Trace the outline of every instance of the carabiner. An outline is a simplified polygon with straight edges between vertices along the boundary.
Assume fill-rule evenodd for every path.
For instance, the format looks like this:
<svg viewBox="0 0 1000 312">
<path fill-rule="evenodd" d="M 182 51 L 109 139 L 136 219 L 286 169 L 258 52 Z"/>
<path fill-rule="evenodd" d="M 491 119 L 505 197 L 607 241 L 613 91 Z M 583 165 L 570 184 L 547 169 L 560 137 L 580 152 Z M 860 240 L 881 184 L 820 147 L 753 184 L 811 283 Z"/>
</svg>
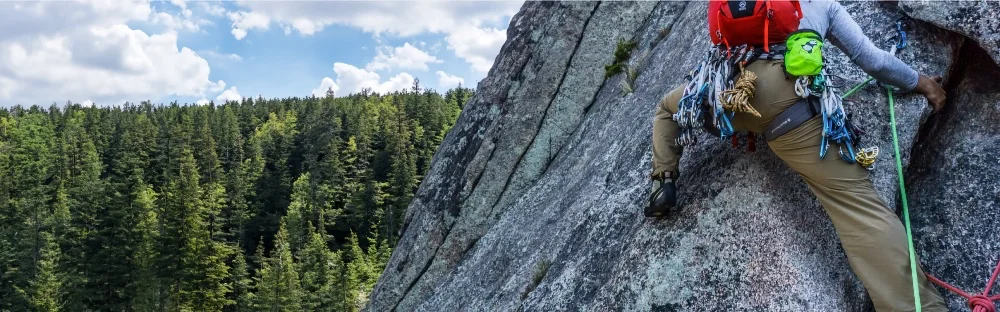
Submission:
<svg viewBox="0 0 1000 312">
<path fill-rule="evenodd" d="M 905 48 L 908 45 L 906 33 L 903 29 L 903 20 L 901 17 L 896 23 L 899 41 L 898 41 L 896 46 L 897 50 Z"/>
</svg>

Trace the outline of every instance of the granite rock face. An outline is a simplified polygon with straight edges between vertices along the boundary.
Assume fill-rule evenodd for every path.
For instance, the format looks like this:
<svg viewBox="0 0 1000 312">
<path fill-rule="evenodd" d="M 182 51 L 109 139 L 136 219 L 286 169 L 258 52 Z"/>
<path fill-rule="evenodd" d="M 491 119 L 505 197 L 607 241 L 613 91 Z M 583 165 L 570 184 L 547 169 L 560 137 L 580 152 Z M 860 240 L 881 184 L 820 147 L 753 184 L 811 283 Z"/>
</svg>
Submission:
<svg viewBox="0 0 1000 312">
<path fill-rule="evenodd" d="M 991 55 L 995 62 L 1000 62 L 1000 1 L 975 1 L 971 0 L 951 1 L 909 0 L 900 1 L 900 6 L 907 15 L 925 21 L 968 37 L 978 42 Z"/>
<path fill-rule="evenodd" d="M 701 143 L 686 150 L 681 166 L 679 211 L 662 221 L 641 216 L 649 187 L 651 118 L 659 98 L 682 81 L 708 44 L 703 2 L 527 2 L 511 21 L 506 42 L 493 67 L 442 144 L 408 211 L 401 239 L 370 298 L 367 311 L 694 311 L 713 310 L 766 311 L 872 311 L 864 288 L 850 270 L 829 219 L 799 177 L 763 145 L 752 154 L 702 134 Z M 1000 255 L 1000 245 L 986 243 L 998 231 L 996 144 L 1000 90 L 976 77 L 998 77 L 999 69 L 983 66 L 966 70 L 955 61 L 975 51 L 961 35 L 918 20 L 907 23 L 910 45 L 897 55 L 920 72 L 948 77 L 953 108 L 932 116 L 922 96 L 915 94 L 897 96 L 897 114 L 920 254 L 928 270 L 976 290 L 990 255 Z M 850 107 L 869 134 L 865 145 L 878 145 L 883 152 L 871 177 L 889 206 L 899 205 L 885 93 L 872 85 L 852 97 Z M 896 3 L 850 2 L 845 5 L 877 45 L 887 48 L 893 43 L 894 21 L 905 15 Z M 622 95 L 620 75 L 604 80 L 604 71 L 620 38 L 639 42 L 631 61 L 640 71 L 632 94 Z M 845 89 L 865 79 L 866 75 L 830 44 L 829 68 L 843 77 Z M 982 230 L 971 231 L 958 225 L 973 222 Z M 988 216 L 983 221 L 971 221 L 974 213 Z M 979 194 L 974 199 L 954 189 Z M 953 308 L 963 304 L 950 296 Z M 978 61 L 993 65 L 988 56 Z"/>
<path fill-rule="evenodd" d="M 925 270 L 970 293 L 981 293 L 990 274 L 1000 260 L 1000 177 L 1000 78 L 1000 69 L 983 50 L 975 49 L 970 45 L 965 48 L 963 65 L 954 72 L 961 77 L 953 81 L 950 107 L 925 125 L 924 137 L 915 148 L 915 157 L 907 172 L 913 227 L 916 246 L 921 253 Z M 954 311 L 966 311 L 963 300 L 949 294 L 950 308 Z"/>
</svg>

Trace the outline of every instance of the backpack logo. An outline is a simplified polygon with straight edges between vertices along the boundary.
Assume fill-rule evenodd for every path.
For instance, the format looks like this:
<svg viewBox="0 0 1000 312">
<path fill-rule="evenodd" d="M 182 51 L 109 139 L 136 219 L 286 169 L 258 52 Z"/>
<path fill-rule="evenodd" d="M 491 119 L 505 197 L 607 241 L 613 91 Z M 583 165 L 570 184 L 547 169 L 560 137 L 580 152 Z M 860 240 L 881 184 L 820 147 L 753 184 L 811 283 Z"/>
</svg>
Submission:
<svg viewBox="0 0 1000 312">
<path fill-rule="evenodd" d="M 751 16 L 754 14 L 754 8 L 758 2 L 755 0 L 743 0 L 741 1 L 728 1 L 728 6 L 732 15 L 732 18 L 739 18 Z"/>
<path fill-rule="evenodd" d="M 818 41 L 816 40 L 809 40 L 809 41 L 802 45 L 802 50 L 806 51 L 804 52 L 812 53 L 816 45 L 818 45 Z"/>
</svg>

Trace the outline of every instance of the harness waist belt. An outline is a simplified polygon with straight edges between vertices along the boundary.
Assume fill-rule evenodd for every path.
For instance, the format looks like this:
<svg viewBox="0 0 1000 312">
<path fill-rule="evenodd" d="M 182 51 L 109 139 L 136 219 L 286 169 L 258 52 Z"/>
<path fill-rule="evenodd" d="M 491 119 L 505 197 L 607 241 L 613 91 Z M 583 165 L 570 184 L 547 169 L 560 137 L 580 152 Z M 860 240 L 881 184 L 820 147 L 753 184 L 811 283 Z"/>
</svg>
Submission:
<svg viewBox="0 0 1000 312">
<path fill-rule="evenodd" d="M 820 103 L 816 97 L 810 96 L 800 100 L 782 112 L 773 120 L 768 124 L 763 134 L 767 141 L 771 141 L 777 138 L 795 128 L 819 114 L 820 110 Z"/>
</svg>

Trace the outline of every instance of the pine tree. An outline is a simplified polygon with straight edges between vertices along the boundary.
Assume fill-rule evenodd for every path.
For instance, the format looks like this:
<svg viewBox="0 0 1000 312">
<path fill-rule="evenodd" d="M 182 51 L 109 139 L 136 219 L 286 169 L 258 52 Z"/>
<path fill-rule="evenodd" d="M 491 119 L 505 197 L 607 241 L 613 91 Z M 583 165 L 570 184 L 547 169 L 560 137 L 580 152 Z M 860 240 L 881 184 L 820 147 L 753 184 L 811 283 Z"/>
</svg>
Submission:
<svg viewBox="0 0 1000 312">
<path fill-rule="evenodd" d="M 217 135 L 219 163 L 224 176 L 224 187 L 226 191 L 226 205 L 220 217 L 221 227 L 227 240 L 242 247 L 251 246 L 243 235 L 243 227 L 248 221 L 250 217 L 249 202 L 252 197 L 252 186 L 257 180 L 247 174 L 247 167 L 245 163 L 244 138 L 240 132 L 239 122 L 236 118 L 232 105 L 224 105 L 221 112 L 218 123 L 220 129 Z"/>
<path fill-rule="evenodd" d="M 258 271 L 257 278 L 256 309 L 262 311 L 301 311 L 301 290 L 288 240 L 288 234 L 283 223 L 275 237 L 275 247 L 270 256 L 263 261 L 262 266 Z"/>
<path fill-rule="evenodd" d="M 116 277 L 104 273 L 116 271 L 117 262 L 101 261 L 100 254 L 103 237 L 98 234 L 106 215 L 103 210 L 106 206 L 105 183 L 100 177 L 104 168 L 94 144 L 84 127 L 86 112 L 79 110 L 66 110 L 68 116 L 61 130 L 59 176 L 65 186 L 71 220 L 69 229 L 61 245 L 65 256 L 62 264 L 69 273 L 65 286 L 68 291 L 66 309 L 71 310 L 102 309 L 119 307 L 124 296 L 120 289 L 113 289 L 109 286 Z"/>
<path fill-rule="evenodd" d="M 222 170 L 217 153 L 217 148 L 216 141 L 213 136 L 208 115 L 207 107 L 198 109 L 196 117 L 194 120 L 194 135 L 192 139 L 191 146 L 192 150 L 197 152 L 195 156 L 200 178 L 200 183 L 205 184 L 217 183 L 221 178 Z"/>
<path fill-rule="evenodd" d="M 29 298 L 29 302 L 30 310 L 42 312 L 53 312 L 62 310 L 63 291 L 62 284 L 57 267 L 60 253 L 59 248 L 51 234 L 43 232 L 41 236 L 42 245 L 36 265 L 35 274 L 26 291 L 22 291 L 22 295 Z"/>
<path fill-rule="evenodd" d="M 170 281 L 167 293 L 168 309 L 194 309 L 200 311 L 220 311 L 229 301 L 225 298 L 231 287 L 224 282 L 228 275 L 228 268 L 224 262 L 230 251 L 220 243 L 211 239 L 211 234 L 206 221 L 207 213 L 198 182 L 198 174 L 193 155 L 189 149 L 184 148 L 179 163 L 179 174 L 175 180 L 169 182 L 163 194 L 163 217 L 164 229 L 160 245 L 159 267 L 161 268 L 161 277 Z"/>
<path fill-rule="evenodd" d="M 134 282 L 135 293 L 131 300 L 131 307 L 137 311 L 157 311 L 162 307 L 161 296 L 165 290 L 160 283 L 161 279 L 156 276 L 156 262 L 157 258 L 156 243 L 160 238 L 158 216 L 156 210 L 157 193 L 149 186 L 141 183 L 135 186 L 133 205 L 138 217 L 135 231 L 136 249 L 132 257 L 136 272 Z"/>
<path fill-rule="evenodd" d="M 290 247 L 293 252 L 298 252 L 306 243 L 309 238 L 309 230 L 306 224 L 314 224 L 314 220 L 311 219 L 309 214 L 312 210 L 312 202 L 309 196 L 310 173 L 304 173 L 295 181 L 291 198 L 292 199 L 287 211 L 287 215 L 284 218 L 285 226 L 289 234 L 289 241 Z"/>
<path fill-rule="evenodd" d="M 293 112 L 287 112 L 283 114 L 270 113 L 267 121 L 255 133 L 255 138 L 259 143 L 264 163 L 263 170 L 257 184 L 256 193 L 256 201 L 259 206 L 247 230 L 249 236 L 271 238 L 278 229 L 281 216 L 283 216 L 289 204 L 289 197 L 291 193 L 292 181 L 291 171 L 288 163 L 295 136 L 298 133 L 296 129 L 297 118 Z"/>
<path fill-rule="evenodd" d="M 345 293 L 346 295 L 345 302 L 349 311 L 356 311 L 361 309 L 366 303 L 370 289 L 369 284 L 371 280 L 372 268 L 368 258 L 359 244 L 357 235 L 352 232 L 348 238 L 347 244 L 345 245 L 346 269 Z"/>
<path fill-rule="evenodd" d="M 315 231 L 310 234 L 308 243 L 298 258 L 298 266 L 302 287 L 302 309 L 309 311 L 339 311 L 337 301 L 341 297 L 337 295 L 338 288 L 341 284 L 340 277 L 342 266 L 338 258 L 328 249 L 323 235 Z"/>
<path fill-rule="evenodd" d="M 0 252 L 0 260 L 4 270 L 0 277 L 0 299 L 0 310 L 30 310 L 30 297 L 25 296 L 23 290 L 31 288 L 31 282 L 35 279 L 45 240 L 46 225 L 50 209 L 46 203 L 54 195 L 51 185 L 45 182 L 54 174 L 56 160 L 55 147 L 49 139 L 55 137 L 54 131 L 46 115 L 35 113 L 30 113 L 13 119 L 7 118 L 0 119 L 3 132 L 0 136 L 4 142 L 0 153 L 3 157 L 4 177 L 0 183 L 4 188 L 4 204 L 0 208 L 0 245 L 5 252 Z"/>
<path fill-rule="evenodd" d="M 234 312 L 246 312 L 255 311 L 253 308 L 254 297 L 252 280 L 249 273 L 245 257 L 242 253 L 237 253 L 234 257 L 232 268 L 233 268 L 233 273 L 230 280 L 233 290 L 230 297 L 233 303 L 232 305 L 226 307 L 225 311 Z"/>
<path fill-rule="evenodd" d="M 397 231 L 401 228 L 403 216 L 410 201 L 412 194 L 416 187 L 416 171 L 415 152 L 411 143 L 412 134 L 409 129 L 414 127 L 404 114 L 406 108 L 397 106 L 392 122 L 394 126 L 388 133 L 388 144 L 387 149 L 392 161 L 390 175 L 391 181 L 389 190 L 392 200 L 389 204 L 390 206 L 385 209 L 386 217 L 384 224 L 385 230 L 382 236 L 393 240 L 397 235 Z"/>
</svg>

